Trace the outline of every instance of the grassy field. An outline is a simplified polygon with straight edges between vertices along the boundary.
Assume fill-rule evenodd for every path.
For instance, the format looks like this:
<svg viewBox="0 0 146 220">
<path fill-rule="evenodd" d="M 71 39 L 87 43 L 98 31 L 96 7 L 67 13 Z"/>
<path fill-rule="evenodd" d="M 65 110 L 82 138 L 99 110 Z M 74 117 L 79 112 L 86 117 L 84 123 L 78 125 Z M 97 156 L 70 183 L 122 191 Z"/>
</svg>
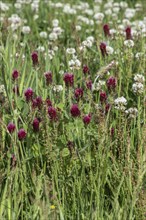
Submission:
<svg viewBox="0 0 146 220">
<path fill-rule="evenodd" d="M 145 88 L 146 70 L 146 26 L 145 1 L 106 1 L 98 0 L 92 1 L 66 0 L 56 1 L 38 0 L 4 1 L 0 2 L 0 19 L 1 23 L 0 48 L 0 220 L 146 220 L 146 214 L 146 92 Z"/>
</svg>

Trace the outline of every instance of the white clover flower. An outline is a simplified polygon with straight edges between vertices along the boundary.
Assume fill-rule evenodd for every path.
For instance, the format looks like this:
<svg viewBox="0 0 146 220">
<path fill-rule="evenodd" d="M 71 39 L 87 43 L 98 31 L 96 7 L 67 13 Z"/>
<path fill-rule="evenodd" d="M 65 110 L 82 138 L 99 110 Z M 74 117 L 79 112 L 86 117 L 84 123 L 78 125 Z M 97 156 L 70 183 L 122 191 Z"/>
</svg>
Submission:
<svg viewBox="0 0 146 220">
<path fill-rule="evenodd" d="M 125 17 L 129 19 L 133 18 L 135 15 L 136 10 L 132 8 L 126 8 L 125 13 Z"/>
<path fill-rule="evenodd" d="M 112 47 L 108 46 L 106 46 L 106 50 L 109 55 L 113 54 L 114 50 Z"/>
<path fill-rule="evenodd" d="M 39 8 L 39 3 L 35 2 L 33 2 L 32 1 L 31 6 L 32 11 L 38 12 Z"/>
<path fill-rule="evenodd" d="M 5 12 L 6 11 L 10 10 L 9 9 L 9 7 L 6 3 L 0 2 L 0 10 Z"/>
<path fill-rule="evenodd" d="M 23 4 L 17 3 L 15 3 L 14 6 L 16 9 L 21 9 L 22 5 Z"/>
<path fill-rule="evenodd" d="M 120 7 L 123 8 L 127 8 L 128 6 L 127 2 L 122 1 L 121 3 L 120 1 Z"/>
<path fill-rule="evenodd" d="M 101 80 L 100 79 L 97 83 L 93 84 L 92 89 L 92 91 L 98 91 L 102 89 L 102 85 L 103 87 L 105 85 L 105 81 Z"/>
<path fill-rule="evenodd" d="M 42 52 L 46 51 L 45 50 L 45 47 L 43 46 L 39 46 L 37 49 L 37 51 Z"/>
<path fill-rule="evenodd" d="M 104 17 L 104 14 L 102 13 L 97 13 L 94 15 L 94 19 L 100 21 L 101 23 Z"/>
<path fill-rule="evenodd" d="M 63 90 L 63 86 L 61 85 L 56 85 L 53 87 L 53 91 L 58 92 L 64 91 Z"/>
<path fill-rule="evenodd" d="M 132 87 L 133 92 L 137 94 L 142 94 L 144 90 L 144 85 L 141 83 L 137 83 L 137 82 L 133 84 Z"/>
<path fill-rule="evenodd" d="M 57 34 L 53 32 L 49 34 L 49 39 L 53 41 L 57 40 L 58 38 Z"/>
<path fill-rule="evenodd" d="M 58 19 L 54 19 L 52 22 L 53 27 L 58 27 L 59 23 L 59 20 Z"/>
<path fill-rule="evenodd" d="M 123 96 L 121 97 L 120 97 L 114 100 L 115 108 L 116 109 L 124 111 L 126 109 L 127 101 Z"/>
<path fill-rule="evenodd" d="M 134 41 L 129 39 L 130 40 L 125 40 L 124 43 L 125 46 L 129 48 L 135 47 L 134 46 Z"/>
<path fill-rule="evenodd" d="M 78 59 L 74 57 L 73 59 L 68 62 L 70 69 L 80 69 L 81 65 L 81 63 Z"/>
<path fill-rule="evenodd" d="M 54 51 L 58 51 L 59 48 L 56 46 L 54 46 L 53 49 Z"/>
<path fill-rule="evenodd" d="M 137 117 L 138 113 L 138 112 L 137 108 L 130 108 L 126 110 L 125 111 L 125 112 L 128 116 L 128 118 L 133 118 Z"/>
<path fill-rule="evenodd" d="M 37 20 L 39 17 L 38 13 L 37 15 L 36 13 L 33 17 L 34 20 Z"/>
<path fill-rule="evenodd" d="M 138 52 L 135 54 L 135 58 L 139 60 L 143 55 L 143 53 L 142 52 Z"/>
<path fill-rule="evenodd" d="M 22 33 L 25 34 L 29 34 L 31 30 L 29 26 L 23 26 L 22 29 Z"/>
<path fill-rule="evenodd" d="M 87 36 L 87 42 L 88 40 L 91 41 L 93 44 L 94 40 L 94 37 L 93 36 L 89 36 L 88 38 Z"/>
<path fill-rule="evenodd" d="M 67 48 L 66 51 L 67 54 L 75 54 L 76 52 L 77 51 L 73 48 Z"/>
<path fill-rule="evenodd" d="M 81 30 L 81 26 L 80 25 L 76 25 L 76 27 L 75 27 L 77 31 L 80 31 Z"/>
<path fill-rule="evenodd" d="M 53 33 L 55 33 L 59 36 L 63 31 L 63 29 L 59 27 L 54 27 L 53 29 Z"/>
<path fill-rule="evenodd" d="M 138 83 L 144 83 L 145 81 L 145 79 L 143 75 L 141 74 L 136 74 L 134 77 L 134 81 Z"/>
<path fill-rule="evenodd" d="M 82 42 L 82 46 L 84 47 L 88 47 L 91 48 L 93 43 L 91 42 L 93 41 L 87 40 L 86 40 Z"/>
<path fill-rule="evenodd" d="M 43 31 L 39 33 L 40 37 L 46 39 L 47 37 L 47 32 Z"/>
<path fill-rule="evenodd" d="M 105 13 L 107 15 L 112 15 L 112 10 L 110 8 L 106 10 Z"/>
</svg>

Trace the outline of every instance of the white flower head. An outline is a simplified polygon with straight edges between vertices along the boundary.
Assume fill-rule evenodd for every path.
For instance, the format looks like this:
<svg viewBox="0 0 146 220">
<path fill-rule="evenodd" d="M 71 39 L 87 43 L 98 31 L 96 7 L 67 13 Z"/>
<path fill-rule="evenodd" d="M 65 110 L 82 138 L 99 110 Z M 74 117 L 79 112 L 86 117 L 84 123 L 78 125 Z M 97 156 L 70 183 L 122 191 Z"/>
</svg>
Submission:
<svg viewBox="0 0 146 220">
<path fill-rule="evenodd" d="M 136 74 L 134 77 L 134 81 L 138 83 L 144 83 L 145 81 L 145 79 L 143 75 L 141 74 Z"/>
<path fill-rule="evenodd" d="M 137 83 L 137 82 L 133 84 L 132 87 L 133 92 L 137 94 L 142 94 L 144 90 L 144 85 L 141 83 Z"/>
<path fill-rule="evenodd" d="M 125 46 L 129 48 L 135 47 L 134 46 L 134 41 L 129 39 L 130 40 L 125 40 L 124 43 Z"/>
<path fill-rule="evenodd" d="M 112 47 L 108 46 L 106 46 L 106 50 L 109 55 L 113 54 L 114 50 Z"/>
<path fill-rule="evenodd" d="M 126 107 L 127 103 L 127 101 L 123 96 L 121 97 L 120 97 L 114 100 L 115 107 L 116 109 L 124 111 Z"/>
<path fill-rule="evenodd" d="M 22 29 L 22 33 L 25 34 L 29 34 L 31 30 L 29 26 L 23 26 Z"/>
<path fill-rule="evenodd" d="M 47 32 L 43 31 L 39 33 L 40 37 L 46 39 L 47 37 Z"/>
<path fill-rule="evenodd" d="M 67 48 L 66 51 L 67 54 L 75 54 L 76 52 L 77 51 L 73 48 Z"/>
</svg>

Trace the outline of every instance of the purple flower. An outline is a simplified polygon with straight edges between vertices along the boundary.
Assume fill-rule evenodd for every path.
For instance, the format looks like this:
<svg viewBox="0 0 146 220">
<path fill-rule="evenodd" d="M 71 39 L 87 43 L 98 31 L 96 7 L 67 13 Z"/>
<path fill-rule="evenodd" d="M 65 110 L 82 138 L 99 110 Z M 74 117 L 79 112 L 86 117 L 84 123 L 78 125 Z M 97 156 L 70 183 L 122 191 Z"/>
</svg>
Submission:
<svg viewBox="0 0 146 220">
<path fill-rule="evenodd" d="M 29 88 L 25 90 L 24 94 L 27 102 L 32 100 L 34 92 L 33 94 L 33 92 L 32 88 Z"/>
<path fill-rule="evenodd" d="M 108 102 L 105 106 L 105 114 L 106 112 L 106 115 L 111 108 L 111 106 Z"/>
<path fill-rule="evenodd" d="M 80 116 L 81 113 L 77 104 L 73 104 L 71 107 L 70 112 L 72 116 L 72 117 L 76 117 Z"/>
<path fill-rule="evenodd" d="M 40 109 L 43 103 L 42 99 L 43 98 L 39 96 L 37 97 L 36 98 L 32 100 L 32 106 L 33 108 L 37 108 L 38 107 Z"/>
<path fill-rule="evenodd" d="M 107 81 L 106 83 L 109 90 L 111 90 L 115 89 L 116 85 L 116 79 L 114 77 L 110 77 Z"/>
<path fill-rule="evenodd" d="M 111 136 L 113 137 L 115 132 L 115 129 L 112 127 L 110 131 Z"/>
<path fill-rule="evenodd" d="M 7 127 L 7 128 L 9 132 L 9 133 L 13 133 L 15 131 L 16 127 L 14 123 L 10 122 Z"/>
<path fill-rule="evenodd" d="M 14 81 L 15 80 L 18 78 L 19 74 L 20 73 L 16 70 L 15 69 L 12 73 L 12 77 Z"/>
<path fill-rule="evenodd" d="M 75 90 L 75 97 L 78 101 L 81 97 L 82 99 L 83 93 L 83 89 L 82 88 L 78 88 L 76 89 Z"/>
<path fill-rule="evenodd" d="M 23 128 L 19 130 L 18 133 L 18 138 L 21 142 L 24 138 L 25 139 L 26 136 L 26 132 Z"/>
<path fill-rule="evenodd" d="M 50 99 L 46 99 L 46 102 L 47 106 L 52 106 L 52 103 Z"/>
<path fill-rule="evenodd" d="M 65 73 L 64 76 L 63 80 L 64 80 L 66 86 L 73 86 L 74 82 L 74 75 L 71 73 Z"/>
<path fill-rule="evenodd" d="M 38 53 L 34 51 L 35 52 L 32 52 L 31 56 L 33 64 L 34 65 L 38 64 Z"/>
<path fill-rule="evenodd" d="M 131 27 L 127 27 L 125 30 L 126 34 L 126 39 L 129 40 L 127 39 L 132 39 Z"/>
<path fill-rule="evenodd" d="M 92 90 L 92 82 L 93 81 L 89 80 L 87 82 L 86 80 L 86 85 L 87 89 Z"/>
<path fill-rule="evenodd" d="M 55 108 L 51 106 L 49 106 L 48 111 L 49 118 L 52 120 L 56 120 L 57 118 L 57 112 Z"/>
<path fill-rule="evenodd" d="M 106 92 L 102 91 L 101 93 L 100 91 L 100 100 L 101 102 L 105 102 L 107 99 L 107 97 Z"/>
<path fill-rule="evenodd" d="M 105 24 L 103 27 L 104 32 L 105 36 L 106 37 L 112 35 L 110 33 L 110 29 L 108 24 Z"/>
<path fill-rule="evenodd" d="M 36 118 L 32 121 L 34 122 L 32 124 L 34 132 L 38 132 L 39 130 L 40 121 Z"/>
<path fill-rule="evenodd" d="M 85 74 L 89 73 L 89 67 L 86 65 L 84 65 L 83 68 L 83 73 Z"/>
<path fill-rule="evenodd" d="M 85 115 L 83 118 L 83 121 L 85 125 L 88 125 L 90 123 L 91 119 L 91 114 L 87 114 L 89 115 Z"/>
<path fill-rule="evenodd" d="M 46 81 L 47 86 L 48 85 L 52 83 L 52 72 L 50 71 L 45 73 L 44 74 Z"/>
<path fill-rule="evenodd" d="M 105 57 L 105 55 L 108 55 L 106 49 L 106 45 L 103 41 L 100 45 L 100 49 L 103 57 Z"/>
</svg>

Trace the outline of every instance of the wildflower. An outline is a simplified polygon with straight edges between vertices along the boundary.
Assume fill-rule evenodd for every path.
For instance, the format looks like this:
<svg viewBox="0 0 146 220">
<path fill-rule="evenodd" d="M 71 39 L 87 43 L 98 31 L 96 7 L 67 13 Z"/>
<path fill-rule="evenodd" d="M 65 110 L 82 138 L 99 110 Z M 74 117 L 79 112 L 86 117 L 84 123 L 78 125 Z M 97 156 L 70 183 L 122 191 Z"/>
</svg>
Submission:
<svg viewBox="0 0 146 220">
<path fill-rule="evenodd" d="M 110 131 L 111 136 L 113 137 L 115 132 L 115 129 L 112 127 Z"/>
<path fill-rule="evenodd" d="M 18 131 L 18 139 L 21 141 L 26 138 L 26 134 L 27 134 L 25 130 L 22 128 Z"/>
<path fill-rule="evenodd" d="M 32 89 L 33 88 L 29 88 L 25 90 L 24 94 L 27 102 L 32 100 L 33 95 L 34 93 Z"/>
<path fill-rule="evenodd" d="M 141 74 L 136 74 L 134 77 L 134 81 L 138 83 L 144 83 L 145 81 L 145 79 L 143 75 Z"/>
<path fill-rule="evenodd" d="M 55 207 L 56 206 L 52 205 L 51 204 L 50 209 L 54 210 L 52 209 L 55 209 Z"/>
<path fill-rule="evenodd" d="M 16 127 L 14 123 L 10 122 L 7 127 L 7 128 L 9 132 L 9 133 L 13 133 L 14 132 Z"/>
<path fill-rule="evenodd" d="M 111 108 L 111 106 L 108 102 L 105 106 L 105 113 L 107 114 Z"/>
<path fill-rule="evenodd" d="M 42 99 L 43 98 L 39 96 L 37 97 L 36 98 L 32 100 L 32 107 L 34 108 L 38 107 L 40 109 L 43 103 Z"/>
<path fill-rule="evenodd" d="M 45 73 L 44 74 L 46 81 L 47 86 L 48 85 L 52 83 L 52 72 L 50 71 Z"/>
<path fill-rule="evenodd" d="M 65 72 L 64 77 L 63 79 L 67 87 L 68 86 L 73 86 L 74 80 L 74 75 L 70 73 L 66 73 Z"/>
<path fill-rule="evenodd" d="M 40 121 L 36 118 L 32 121 L 34 122 L 32 124 L 34 132 L 38 132 L 39 130 Z"/>
<path fill-rule="evenodd" d="M 112 35 L 110 33 L 110 29 L 108 24 L 105 24 L 103 27 L 104 32 L 105 36 L 106 37 Z"/>
<path fill-rule="evenodd" d="M 115 108 L 119 110 L 123 110 L 121 111 L 125 110 L 125 108 L 127 104 L 127 100 L 122 96 L 123 97 L 120 97 L 114 100 Z"/>
<path fill-rule="evenodd" d="M 132 87 L 133 92 L 138 94 L 142 94 L 144 90 L 144 85 L 141 83 L 136 82 L 136 83 L 133 84 Z"/>
<path fill-rule="evenodd" d="M 67 48 L 66 51 L 67 54 L 75 54 L 76 50 L 73 48 Z"/>
<path fill-rule="evenodd" d="M 101 102 L 105 102 L 107 99 L 107 97 L 106 92 L 102 91 L 101 93 L 100 91 L 100 100 Z"/>
<path fill-rule="evenodd" d="M 86 65 L 84 65 L 83 68 L 83 73 L 85 74 L 89 73 L 89 67 Z"/>
<path fill-rule="evenodd" d="M 85 115 L 83 118 L 83 121 L 85 125 L 88 125 L 90 123 L 91 119 L 91 114 L 87 114 L 89 115 Z"/>
<path fill-rule="evenodd" d="M 49 106 L 48 111 L 49 118 L 52 120 L 56 120 L 57 118 L 57 112 L 55 108 L 51 106 Z"/>
<path fill-rule="evenodd" d="M 127 27 L 125 31 L 126 33 L 126 38 L 127 40 L 132 39 L 131 28 L 132 27 Z"/>
<path fill-rule="evenodd" d="M 73 118 L 74 117 L 79 117 L 81 113 L 77 104 L 73 104 L 71 107 L 70 111 Z"/>
<path fill-rule="evenodd" d="M 58 92 L 64 91 L 63 90 L 63 86 L 61 85 L 56 85 L 53 87 L 53 91 Z"/>
<path fill-rule="evenodd" d="M 125 112 L 128 116 L 128 118 L 135 118 L 137 116 L 138 112 L 137 108 L 130 108 L 125 111 Z"/>
<path fill-rule="evenodd" d="M 107 56 L 106 45 L 106 44 L 102 42 L 100 45 L 100 48 L 103 58 L 106 54 Z"/>
<path fill-rule="evenodd" d="M 114 49 L 112 47 L 108 46 L 106 46 L 106 50 L 107 54 L 111 55 L 112 53 L 113 55 Z"/>
<path fill-rule="evenodd" d="M 116 85 L 116 79 L 114 77 L 110 77 L 107 81 L 106 83 L 107 85 L 108 90 L 112 90 L 115 89 Z"/>
<path fill-rule="evenodd" d="M 124 43 L 125 46 L 129 48 L 130 48 L 134 47 L 134 43 L 133 40 L 132 40 L 128 39 L 130 40 L 125 40 Z"/>
<path fill-rule="evenodd" d="M 12 74 L 13 81 L 14 80 L 16 80 L 18 78 L 19 74 L 20 73 L 16 70 L 14 70 Z"/>
<path fill-rule="evenodd" d="M 33 64 L 34 65 L 38 64 L 38 53 L 37 52 L 33 52 L 31 55 L 32 60 Z"/>
<path fill-rule="evenodd" d="M 50 99 L 46 99 L 46 102 L 47 106 L 52 106 L 52 103 Z"/>
<path fill-rule="evenodd" d="M 75 90 L 75 97 L 78 101 L 81 97 L 82 99 L 83 93 L 83 89 L 82 88 L 78 88 L 76 89 Z"/>
<path fill-rule="evenodd" d="M 87 82 L 86 80 L 86 85 L 87 89 L 92 90 L 92 80 L 88 80 Z"/>
<path fill-rule="evenodd" d="M 29 34 L 31 30 L 29 26 L 23 26 L 22 29 L 22 33 L 25 34 Z"/>
<path fill-rule="evenodd" d="M 42 31 L 42 32 L 39 33 L 40 37 L 46 39 L 47 37 L 47 32 Z"/>
</svg>

